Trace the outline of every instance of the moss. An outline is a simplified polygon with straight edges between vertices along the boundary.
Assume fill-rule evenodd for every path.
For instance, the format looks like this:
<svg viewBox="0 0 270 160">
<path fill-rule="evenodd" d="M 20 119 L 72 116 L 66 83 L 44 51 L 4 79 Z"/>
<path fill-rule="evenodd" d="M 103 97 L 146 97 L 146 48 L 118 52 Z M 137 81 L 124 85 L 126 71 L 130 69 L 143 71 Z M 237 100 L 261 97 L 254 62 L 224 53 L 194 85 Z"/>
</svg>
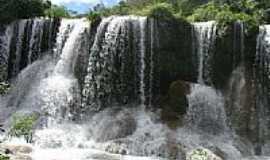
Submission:
<svg viewBox="0 0 270 160">
<path fill-rule="evenodd" d="M 38 115 L 37 114 L 34 114 L 30 115 L 14 115 L 10 131 L 9 132 L 9 136 L 16 137 L 24 137 L 27 142 L 31 142 L 32 140 L 33 128 L 36 123 L 37 119 L 38 119 Z"/>
<path fill-rule="evenodd" d="M 10 158 L 8 156 L 0 154 L 0 160 L 9 160 Z"/>
</svg>

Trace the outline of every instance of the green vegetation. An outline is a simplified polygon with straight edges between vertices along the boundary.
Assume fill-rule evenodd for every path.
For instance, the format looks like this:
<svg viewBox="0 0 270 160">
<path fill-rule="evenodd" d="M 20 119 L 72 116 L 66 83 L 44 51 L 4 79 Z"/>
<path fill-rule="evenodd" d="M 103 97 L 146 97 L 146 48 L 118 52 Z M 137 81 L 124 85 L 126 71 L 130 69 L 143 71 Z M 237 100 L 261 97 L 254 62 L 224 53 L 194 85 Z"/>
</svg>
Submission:
<svg viewBox="0 0 270 160">
<path fill-rule="evenodd" d="M 27 18 L 44 16 L 44 11 L 49 8 L 50 8 L 51 4 L 50 1 L 36 0 L 0 0 L 0 22 L 7 23 L 8 23 L 16 19 L 22 19 Z"/>
<path fill-rule="evenodd" d="M 252 30 L 258 26 L 262 23 L 264 23 L 264 17 L 263 10 L 259 8 L 256 7 L 257 3 L 253 1 L 246 1 L 245 5 L 238 6 L 225 4 L 221 5 L 219 5 L 213 2 L 210 2 L 205 5 L 200 6 L 200 7 L 195 10 L 194 10 L 193 14 L 188 17 L 188 20 L 193 22 L 198 21 L 205 21 L 214 20 L 218 23 L 220 28 L 226 28 L 226 26 L 230 25 L 237 21 L 245 22 L 244 23 L 248 26 L 247 30 L 249 31 Z"/>
<path fill-rule="evenodd" d="M 98 4 L 96 8 L 95 8 L 89 12 L 88 17 L 91 20 L 95 19 L 98 17 L 104 17 L 112 15 L 134 15 L 154 17 L 159 18 L 166 19 L 175 18 L 179 19 L 184 19 L 190 22 L 199 21 L 206 21 L 213 20 L 217 21 L 219 27 L 223 29 L 235 22 L 238 21 L 244 22 L 247 26 L 247 32 L 252 31 L 260 25 L 270 21 L 270 1 L 266 0 L 127 0 L 126 2 L 122 1 L 117 5 L 111 8 L 105 8 L 103 4 Z"/>
<path fill-rule="evenodd" d="M 45 10 L 45 15 L 48 17 L 60 18 L 61 17 L 70 17 L 70 14 L 68 10 L 63 6 L 52 5 L 51 7 Z"/>
<path fill-rule="evenodd" d="M 10 89 L 10 85 L 6 82 L 0 82 L 0 95 L 3 95 L 7 93 Z"/>
<path fill-rule="evenodd" d="M 0 154 L 0 160 L 8 160 L 11 159 L 7 156 Z"/>
<path fill-rule="evenodd" d="M 31 142 L 32 140 L 33 128 L 36 123 L 37 119 L 38 119 L 38 115 L 34 114 L 30 115 L 15 115 L 13 118 L 13 119 L 10 131 L 9 132 L 9 136 L 16 137 L 24 137 L 27 142 Z"/>
</svg>

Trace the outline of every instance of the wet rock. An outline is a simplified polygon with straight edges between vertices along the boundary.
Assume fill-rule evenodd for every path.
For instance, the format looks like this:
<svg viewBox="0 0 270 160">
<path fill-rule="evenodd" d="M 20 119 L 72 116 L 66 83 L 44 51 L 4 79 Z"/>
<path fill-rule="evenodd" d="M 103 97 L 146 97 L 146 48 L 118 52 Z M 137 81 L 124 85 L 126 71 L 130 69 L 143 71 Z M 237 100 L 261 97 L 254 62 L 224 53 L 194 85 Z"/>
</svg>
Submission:
<svg viewBox="0 0 270 160">
<path fill-rule="evenodd" d="M 0 145 L 0 148 L 6 150 L 4 151 L 8 151 L 8 153 L 17 154 L 17 153 L 24 154 L 28 154 L 32 152 L 33 150 L 30 146 L 18 145 L 10 145 L 2 144 L 4 145 Z"/>
<path fill-rule="evenodd" d="M 10 160 L 32 160 L 32 159 L 29 154 L 33 151 L 31 147 L 30 146 L 20 145 L 14 145 L 4 144 L 0 144 L 0 155 L 3 155 L 10 158 Z"/>
<path fill-rule="evenodd" d="M 175 128 L 180 125 L 181 125 L 182 115 L 185 115 L 187 111 L 188 105 L 188 101 L 186 95 L 190 93 L 190 88 L 189 83 L 184 81 L 179 80 L 171 83 L 167 96 L 162 99 L 161 102 L 161 118 L 163 122 L 167 123 L 170 128 Z"/>
<path fill-rule="evenodd" d="M 197 149 L 195 149 L 188 153 L 187 152 L 186 160 L 222 160 L 222 158 L 221 158 L 216 155 L 211 151 L 207 149 L 201 148 Z"/>
</svg>

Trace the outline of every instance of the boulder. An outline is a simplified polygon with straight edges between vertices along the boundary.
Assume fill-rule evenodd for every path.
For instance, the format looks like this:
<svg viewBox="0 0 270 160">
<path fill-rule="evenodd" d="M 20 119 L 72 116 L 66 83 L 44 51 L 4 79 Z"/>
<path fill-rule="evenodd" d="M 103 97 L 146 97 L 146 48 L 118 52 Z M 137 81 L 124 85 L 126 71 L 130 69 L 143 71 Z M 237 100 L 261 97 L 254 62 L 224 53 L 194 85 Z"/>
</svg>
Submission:
<svg viewBox="0 0 270 160">
<path fill-rule="evenodd" d="M 2 144 L 4 145 L 0 145 L 0 148 L 6 150 L 7 152 L 7 149 L 10 153 L 15 154 L 28 154 L 32 152 L 33 150 L 30 146 L 22 145 L 14 145 Z"/>
<path fill-rule="evenodd" d="M 4 144 L 0 144 L 0 155 L 5 156 L 3 157 L 8 157 L 9 159 L 10 160 L 32 160 L 32 159 L 29 154 L 33 151 L 31 147 L 30 146 L 22 145 L 18 145 Z"/>
</svg>

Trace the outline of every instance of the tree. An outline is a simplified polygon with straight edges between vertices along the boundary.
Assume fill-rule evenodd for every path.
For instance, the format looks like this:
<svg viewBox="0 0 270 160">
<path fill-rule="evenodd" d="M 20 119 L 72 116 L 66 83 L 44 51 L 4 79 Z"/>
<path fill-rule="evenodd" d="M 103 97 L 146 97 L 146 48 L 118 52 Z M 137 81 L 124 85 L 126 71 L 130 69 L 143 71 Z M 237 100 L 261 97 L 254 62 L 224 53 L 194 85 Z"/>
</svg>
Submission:
<svg viewBox="0 0 270 160">
<path fill-rule="evenodd" d="M 70 17 L 70 14 L 66 7 L 62 6 L 52 5 L 51 8 L 50 8 L 45 11 L 45 15 L 49 17 L 59 18 L 62 17 Z"/>
<path fill-rule="evenodd" d="M 50 1 L 46 0 L 47 1 L 39 0 L 0 0 L 0 22 L 5 23 L 7 23 L 13 20 L 18 19 L 28 18 L 44 16 L 44 11 L 48 8 L 49 8 L 51 4 Z"/>
</svg>

